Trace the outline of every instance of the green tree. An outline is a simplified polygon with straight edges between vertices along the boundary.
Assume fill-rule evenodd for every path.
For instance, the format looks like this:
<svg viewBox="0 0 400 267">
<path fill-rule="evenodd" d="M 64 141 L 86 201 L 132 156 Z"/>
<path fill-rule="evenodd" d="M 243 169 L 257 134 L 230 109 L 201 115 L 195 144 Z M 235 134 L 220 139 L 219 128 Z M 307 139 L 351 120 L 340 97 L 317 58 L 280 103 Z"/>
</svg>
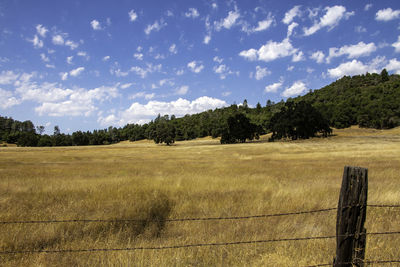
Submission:
<svg viewBox="0 0 400 267">
<path fill-rule="evenodd" d="M 233 115 L 232 115 L 227 118 L 226 127 L 227 128 L 223 129 L 220 142 L 223 144 L 235 143 L 239 142 L 244 143 L 246 139 L 253 140 L 254 138 L 259 139 L 259 131 L 258 127 L 254 124 L 247 118 L 245 114 L 239 112 Z"/>
</svg>

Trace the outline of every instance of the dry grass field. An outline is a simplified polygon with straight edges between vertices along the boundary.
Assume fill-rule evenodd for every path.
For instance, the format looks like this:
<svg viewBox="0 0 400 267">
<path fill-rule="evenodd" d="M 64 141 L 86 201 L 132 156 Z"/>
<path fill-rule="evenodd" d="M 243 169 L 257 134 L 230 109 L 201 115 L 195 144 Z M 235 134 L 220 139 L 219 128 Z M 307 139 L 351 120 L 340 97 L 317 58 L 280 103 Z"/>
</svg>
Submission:
<svg viewBox="0 0 400 267">
<path fill-rule="evenodd" d="M 383 131 L 353 128 L 334 131 L 335 136 L 327 139 L 318 138 L 302 141 L 268 143 L 264 141 L 232 145 L 220 145 L 218 140 L 204 139 L 177 143 L 173 146 L 157 145 L 149 141 L 127 142 L 109 146 L 87 147 L 33 148 L 0 147 L 0 221 L 70 219 L 145 219 L 145 223 L 96 223 L 0 224 L 0 251 L 144 247 L 152 247 L 202 243 L 211 243 L 331 235 L 335 235 L 336 211 L 311 214 L 241 220 L 166 222 L 165 226 L 150 222 L 151 218 L 180 218 L 254 215 L 329 208 L 337 206 L 344 165 L 369 167 L 369 204 L 400 204 L 400 128 Z M 0 255 L 0 266 L 269 266 L 299 266 L 331 262 L 335 253 L 336 239 L 316 240 L 154 250 L 59 253 L 43 253 Z M 371 208 L 367 210 L 366 232 L 400 231 L 400 208 Z M 368 236 L 366 258 L 376 260 L 399 259 L 400 235 Z"/>
</svg>

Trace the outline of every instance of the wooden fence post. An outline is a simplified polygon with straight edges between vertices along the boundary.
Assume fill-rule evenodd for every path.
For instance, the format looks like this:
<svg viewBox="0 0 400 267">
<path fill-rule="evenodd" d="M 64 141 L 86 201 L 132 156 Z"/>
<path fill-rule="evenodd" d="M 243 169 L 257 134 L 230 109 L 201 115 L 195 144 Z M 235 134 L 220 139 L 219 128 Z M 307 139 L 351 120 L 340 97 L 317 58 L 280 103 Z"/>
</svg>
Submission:
<svg viewBox="0 0 400 267">
<path fill-rule="evenodd" d="M 336 231 L 337 248 L 336 249 L 336 257 L 334 261 L 334 267 L 353 266 L 364 266 L 366 238 L 366 230 L 364 227 L 364 223 L 366 218 L 367 198 L 368 176 L 368 169 L 364 168 L 345 166 L 339 199 L 338 207 Z"/>
</svg>

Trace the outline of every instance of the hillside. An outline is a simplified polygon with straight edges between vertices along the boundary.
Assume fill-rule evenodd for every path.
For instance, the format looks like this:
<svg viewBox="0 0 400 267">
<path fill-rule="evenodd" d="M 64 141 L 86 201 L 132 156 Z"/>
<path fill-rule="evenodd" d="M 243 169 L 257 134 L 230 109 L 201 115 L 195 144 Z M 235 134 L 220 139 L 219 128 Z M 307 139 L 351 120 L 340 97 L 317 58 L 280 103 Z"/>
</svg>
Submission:
<svg viewBox="0 0 400 267">
<path fill-rule="evenodd" d="M 76 131 L 71 135 L 61 134 L 58 126 L 55 127 L 53 136 L 37 134 L 45 129 L 41 126 L 35 128 L 31 121 L 20 122 L 6 117 L 0 117 L 0 141 L 17 144 L 21 146 L 59 146 L 82 145 L 99 145 L 116 143 L 127 140 L 134 141 L 146 139 L 154 139 L 154 135 L 160 125 L 165 129 L 174 141 L 190 140 L 207 136 L 220 137 L 227 126 L 227 118 L 233 114 L 244 113 L 257 128 L 258 134 L 264 134 L 271 131 L 270 121 L 272 116 L 281 110 L 285 102 L 274 103 L 267 99 L 265 107 L 258 103 L 255 108 L 250 108 L 244 99 L 242 106 L 234 104 L 225 108 L 210 110 L 197 114 L 177 118 L 173 115 L 159 116 L 149 123 L 143 125 L 129 124 L 121 128 L 110 127 L 106 129 L 89 132 Z M 303 96 L 288 99 L 287 102 L 297 102 L 304 101 L 313 105 L 334 128 L 345 128 L 355 124 L 361 127 L 380 129 L 387 129 L 400 126 L 400 75 L 388 75 L 384 69 L 380 74 L 367 74 L 350 77 L 346 76 L 320 89 L 312 91 Z"/>
</svg>

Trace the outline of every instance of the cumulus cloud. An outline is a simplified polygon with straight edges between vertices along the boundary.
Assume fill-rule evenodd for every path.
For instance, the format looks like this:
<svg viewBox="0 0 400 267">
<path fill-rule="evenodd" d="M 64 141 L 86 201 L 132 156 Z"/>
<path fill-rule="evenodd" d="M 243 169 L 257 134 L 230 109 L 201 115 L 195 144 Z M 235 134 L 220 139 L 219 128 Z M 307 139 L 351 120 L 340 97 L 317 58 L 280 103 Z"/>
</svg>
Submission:
<svg viewBox="0 0 400 267">
<path fill-rule="evenodd" d="M 195 18 L 199 17 L 199 13 L 196 8 L 189 8 L 189 10 L 185 13 L 185 17 L 190 18 Z"/>
<path fill-rule="evenodd" d="M 141 53 L 134 53 L 134 55 L 133 55 L 135 59 L 139 60 L 143 60 L 143 54 Z"/>
<path fill-rule="evenodd" d="M 40 36 L 44 38 L 46 37 L 46 33 L 48 32 L 48 29 L 42 25 L 40 24 L 39 23 L 36 27 L 37 32 Z"/>
<path fill-rule="evenodd" d="M 79 44 L 70 40 L 67 40 L 65 43 L 65 45 L 70 47 L 71 51 L 72 50 L 76 49 L 79 45 Z"/>
<path fill-rule="evenodd" d="M 370 3 L 368 4 L 366 4 L 364 8 L 364 11 L 368 11 L 373 5 Z"/>
<path fill-rule="evenodd" d="M 43 41 L 39 39 L 40 38 L 36 35 L 34 35 L 34 38 L 32 40 L 28 39 L 28 41 L 32 43 L 35 49 L 36 48 L 42 48 L 44 45 Z"/>
<path fill-rule="evenodd" d="M 393 47 L 395 48 L 395 52 L 400 53 L 400 37 L 399 35 L 397 42 L 393 43 L 392 46 Z"/>
<path fill-rule="evenodd" d="M 181 98 L 170 102 L 154 101 L 150 101 L 146 104 L 135 102 L 127 109 L 120 112 L 117 115 L 113 114 L 106 116 L 100 116 L 97 121 L 102 125 L 115 125 L 122 126 L 128 123 L 143 123 L 148 122 L 159 114 L 164 115 L 174 115 L 178 117 L 181 117 L 187 114 L 193 114 L 202 112 L 211 109 L 224 107 L 228 105 L 225 101 L 219 99 L 206 96 L 203 96 L 191 101 Z"/>
<path fill-rule="evenodd" d="M 257 50 L 252 48 L 252 49 L 241 51 L 239 55 L 251 61 L 253 61 L 257 59 L 263 61 L 268 62 L 280 58 L 293 55 L 298 52 L 298 49 L 294 48 L 290 42 L 291 41 L 287 38 L 282 41 L 283 42 L 278 43 L 271 40 Z"/>
<path fill-rule="evenodd" d="M 362 62 L 355 59 L 351 61 L 340 64 L 337 68 L 328 69 L 328 73 L 330 77 L 335 78 L 339 78 L 346 75 L 354 75 L 365 74 L 366 72 L 375 73 L 379 73 L 386 61 L 385 57 L 377 57 L 370 62 L 366 64 Z"/>
<path fill-rule="evenodd" d="M 387 65 L 385 67 L 388 71 L 392 71 L 396 73 L 396 74 L 400 74 L 400 61 L 399 61 L 396 59 L 391 59 Z"/>
<path fill-rule="evenodd" d="M 191 71 L 195 73 L 199 73 L 204 69 L 204 65 L 201 64 L 201 62 L 196 61 L 192 61 L 188 63 L 187 66 Z"/>
<path fill-rule="evenodd" d="M 376 15 L 375 19 L 378 21 L 388 21 L 400 18 L 400 10 L 394 10 L 390 8 L 386 8 L 386 9 L 379 10 L 376 14 Z"/>
<path fill-rule="evenodd" d="M 283 81 L 279 81 L 279 82 L 271 84 L 272 85 L 267 85 L 265 88 L 264 92 L 269 93 L 273 92 L 277 92 L 278 89 L 282 87 L 283 83 Z"/>
<path fill-rule="evenodd" d="M 325 56 L 323 52 L 321 51 L 317 51 L 313 53 L 311 53 L 313 54 L 309 57 L 314 60 L 318 63 L 319 63 L 319 64 L 324 62 Z"/>
<path fill-rule="evenodd" d="M 296 62 L 303 61 L 304 59 L 304 53 L 301 51 L 297 52 L 299 53 L 293 54 L 292 58 L 292 62 Z"/>
<path fill-rule="evenodd" d="M 160 21 L 156 21 L 152 24 L 147 26 L 144 31 L 146 35 L 149 35 L 151 32 L 156 31 L 156 32 L 160 31 L 163 27 L 167 26 L 167 24 L 162 18 Z"/>
<path fill-rule="evenodd" d="M 301 94 L 307 90 L 306 85 L 301 81 L 297 81 L 293 83 L 292 86 L 289 87 L 285 89 L 285 90 L 282 94 L 283 97 L 288 97 L 297 96 Z"/>
<path fill-rule="evenodd" d="M 138 17 L 134 10 L 132 10 L 134 9 L 130 10 L 128 14 L 129 16 L 129 20 L 132 22 L 134 22 L 137 18 Z"/>
<path fill-rule="evenodd" d="M 62 80 L 64 81 L 68 79 L 68 74 L 69 76 L 68 72 L 62 72 L 59 74 L 61 79 Z"/>
<path fill-rule="evenodd" d="M 53 44 L 58 45 L 64 45 L 64 39 L 62 35 L 58 34 L 56 36 L 55 34 L 52 38 L 52 40 Z"/>
<path fill-rule="evenodd" d="M 211 35 L 209 34 L 205 36 L 203 40 L 204 45 L 205 44 L 208 44 L 211 40 Z"/>
<path fill-rule="evenodd" d="M 101 30 L 102 28 L 99 21 L 95 20 L 92 20 L 90 23 L 93 30 Z"/>
<path fill-rule="evenodd" d="M 43 53 L 41 53 L 40 56 L 42 61 L 44 62 L 48 62 L 51 60 Z"/>
<path fill-rule="evenodd" d="M 271 70 L 270 72 L 267 68 L 263 68 L 259 66 L 256 66 L 256 69 L 255 76 L 254 76 L 256 80 L 260 80 L 264 78 L 266 76 L 271 74 Z"/>
<path fill-rule="evenodd" d="M 301 6 L 299 5 L 297 6 L 295 6 L 287 12 L 286 11 L 285 16 L 282 21 L 282 22 L 286 24 L 290 24 L 296 16 L 301 16 L 301 12 L 300 8 Z"/>
<path fill-rule="evenodd" d="M 214 22 L 215 29 L 218 31 L 219 31 L 223 28 L 228 29 L 232 28 L 233 26 L 237 24 L 237 20 L 240 18 L 240 14 L 239 10 L 235 9 L 235 11 L 229 11 L 228 16 L 221 20 L 216 22 Z"/>
<path fill-rule="evenodd" d="M 373 42 L 366 44 L 363 42 L 359 42 L 358 44 L 352 45 L 346 45 L 340 48 L 336 48 L 334 47 L 329 49 L 329 55 L 327 58 L 327 62 L 329 63 L 331 59 L 335 57 L 339 57 L 343 55 L 347 55 L 348 58 L 356 58 L 364 56 L 369 56 L 372 52 L 376 51 L 377 48 Z"/>
<path fill-rule="evenodd" d="M 80 75 L 85 69 L 84 67 L 79 67 L 75 69 L 74 69 L 69 72 L 69 75 L 75 77 Z"/>
<path fill-rule="evenodd" d="M 177 54 L 177 51 L 176 44 L 172 44 L 169 48 L 169 52 L 173 54 Z"/>
<path fill-rule="evenodd" d="M 0 108 L 3 109 L 7 109 L 13 107 L 11 106 L 19 105 L 21 102 L 22 101 L 14 97 L 12 92 L 5 90 L 4 90 L 0 88 L 0 95 L 2 96 L 0 99 Z"/>
<path fill-rule="evenodd" d="M 14 71 L 2 71 L 0 74 L 0 85 L 5 85 L 14 83 L 20 75 L 17 73 L 12 72 Z"/>
<path fill-rule="evenodd" d="M 214 67 L 213 69 L 215 73 L 219 75 L 221 80 L 225 79 L 228 75 L 230 75 L 234 74 L 234 72 L 230 70 L 230 68 L 224 64 L 220 64 L 220 65 Z"/>
<path fill-rule="evenodd" d="M 110 58 L 110 56 L 104 56 L 102 59 L 102 61 L 108 61 Z"/>
<path fill-rule="evenodd" d="M 343 19 L 347 19 L 351 16 L 354 15 L 354 12 L 346 12 L 346 8 L 343 6 L 336 6 L 338 5 L 331 7 L 326 7 L 325 10 L 326 12 L 324 16 L 320 18 L 319 22 L 315 22 L 314 25 L 309 28 L 304 28 L 304 36 L 308 36 L 313 34 L 322 28 L 326 27 L 330 30 L 339 24 L 339 22 Z"/>
<path fill-rule="evenodd" d="M 189 90 L 189 86 L 185 85 L 183 86 L 182 86 L 176 89 L 175 92 L 176 95 L 183 95 L 187 94 L 188 90 Z"/>
<path fill-rule="evenodd" d="M 292 35 L 293 31 L 299 24 L 295 22 L 291 23 L 288 27 L 287 38 L 288 38 Z"/>
</svg>

